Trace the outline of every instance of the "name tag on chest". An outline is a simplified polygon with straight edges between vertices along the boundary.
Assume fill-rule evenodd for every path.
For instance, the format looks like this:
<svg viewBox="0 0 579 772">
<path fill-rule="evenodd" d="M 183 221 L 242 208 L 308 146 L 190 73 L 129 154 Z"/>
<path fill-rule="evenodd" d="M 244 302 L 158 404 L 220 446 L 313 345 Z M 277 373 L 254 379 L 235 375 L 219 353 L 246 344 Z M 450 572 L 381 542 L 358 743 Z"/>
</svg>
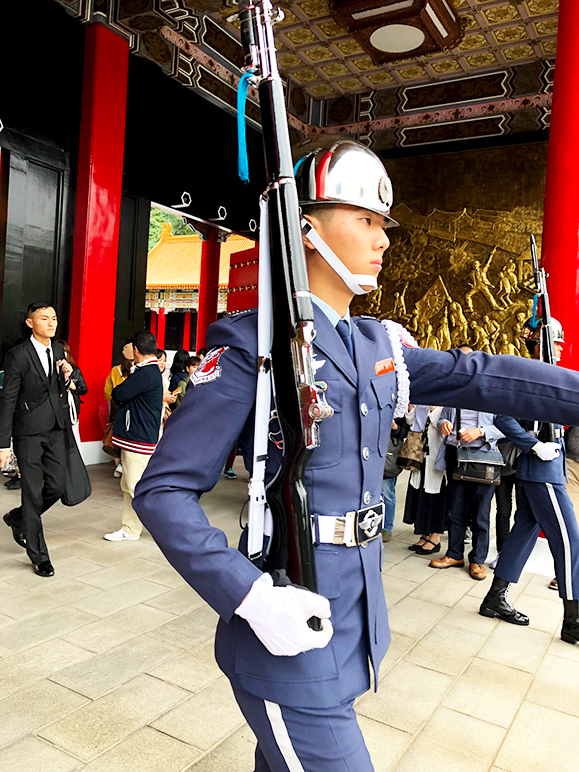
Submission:
<svg viewBox="0 0 579 772">
<path fill-rule="evenodd" d="M 389 358 L 380 360 L 375 363 L 375 371 L 376 375 L 384 375 L 395 370 L 394 363 L 392 358 Z"/>
</svg>

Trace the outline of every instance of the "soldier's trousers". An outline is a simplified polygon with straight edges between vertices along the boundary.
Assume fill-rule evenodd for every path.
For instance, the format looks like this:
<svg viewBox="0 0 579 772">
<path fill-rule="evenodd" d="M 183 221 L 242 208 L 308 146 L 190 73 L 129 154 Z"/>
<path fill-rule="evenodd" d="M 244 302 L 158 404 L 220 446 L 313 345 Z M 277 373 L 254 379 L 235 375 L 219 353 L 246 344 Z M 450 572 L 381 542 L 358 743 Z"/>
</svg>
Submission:
<svg viewBox="0 0 579 772">
<path fill-rule="evenodd" d="M 354 772 L 373 772 L 373 766 L 357 721 L 352 703 L 328 709 L 291 708 L 261 699 L 236 688 L 234 692 L 238 703 L 248 723 L 258 740 L 255 756 L 255 772 Z"/>
<path fill-rule="evenodd" d="M 502 548 L 495 572 L 498 577 L 506 581 L 516 583 L 537 540 L 540 530 L 545 534 L 555 563 L 555 572 L 558 583 L 560 596 L 565 600 L 579 599 L 579 529 L 572 505 L 564 485 L 536 482 L 522 481 L 517 490 L 517 508 L 513 527 Z"/>
</svg>

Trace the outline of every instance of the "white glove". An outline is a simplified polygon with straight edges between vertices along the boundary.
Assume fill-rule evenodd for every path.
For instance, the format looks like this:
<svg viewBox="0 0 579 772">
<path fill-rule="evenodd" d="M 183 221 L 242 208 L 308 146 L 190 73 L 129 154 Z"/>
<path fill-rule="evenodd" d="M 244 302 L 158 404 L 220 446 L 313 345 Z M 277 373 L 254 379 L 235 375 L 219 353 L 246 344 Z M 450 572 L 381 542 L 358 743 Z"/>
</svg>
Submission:
<svg viewBox="0 0 579 772">
<path fill-rule="evenodd" d="M 551 461 L 557 458 L 560 452 L 560 445 L 555 442 L 538 442 L 531 448 L 542 461 Z"/>
<path fill-rule="evenodd" d="M 272 575 L 264 574 L 254 582 L 250 591 L 235 613 L 246 620 L 264 646 L 275 656 L 293 656 L 312 649 L 325 647 L 329 642 L 333 634 L 333 628 L 329 618 L 331 614 L 329 601 L 322 596 L 309 591 L 290 586 L 273 586 Z M 312 616 L 322 619 L 322 631 L 314 631 L 308 626 L 307 621 Z"/>
</svg>

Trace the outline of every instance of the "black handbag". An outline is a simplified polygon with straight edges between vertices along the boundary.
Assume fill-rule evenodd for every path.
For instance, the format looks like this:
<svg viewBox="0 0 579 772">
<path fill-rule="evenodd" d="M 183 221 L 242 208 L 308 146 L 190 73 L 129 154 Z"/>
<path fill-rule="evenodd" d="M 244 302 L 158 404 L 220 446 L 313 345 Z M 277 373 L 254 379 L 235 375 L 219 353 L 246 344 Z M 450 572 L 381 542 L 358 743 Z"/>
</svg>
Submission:
<svg viewBox="0 0 579 772">
<path fill-rule="evenodd" d="M 398 476 L 402 470 L 397 461 L 401 451 L 405 439 L 409 431 L 409 427 L 404 418 L 400 418 L 395 420 L 397 421 L 398 429 L 392 431 L 390 437 L 388 449 L 386 455 L 383 473 L 383 479 L 390 479 Z"/>
<path fill-rule="evenodd" d="M 457 439 L 457 462 L 453 474 L 453 479 L 468 482 L 493 485 L 499 485 L 501 480 L 501 471 L 505 464 L 503 457 L 499 451 L 486 450 L 464 447 L 460 446 L 460 410 L 456 410 Z"/>
<path fill-rule="evenodd" d="M 67 433 L 68 445 L 67 449 L 66 470 L 66 481 L 65 490 L 61 500 L 64 505 L 71 507 L 81 503 L 91 495 L 92 491 L 91 482 L 70 426 L 69 425 Z"/>
<path fill-rule="evenodd" d="M 505 464 L 501 472 L 502 477 L 510 476 L 516 473 L 516 470 L 519 456 L 522 454 L 522 450 L 512 441 L 503 441 L 498 444 L 498 448 L 503 458 Z"/>
</svg>

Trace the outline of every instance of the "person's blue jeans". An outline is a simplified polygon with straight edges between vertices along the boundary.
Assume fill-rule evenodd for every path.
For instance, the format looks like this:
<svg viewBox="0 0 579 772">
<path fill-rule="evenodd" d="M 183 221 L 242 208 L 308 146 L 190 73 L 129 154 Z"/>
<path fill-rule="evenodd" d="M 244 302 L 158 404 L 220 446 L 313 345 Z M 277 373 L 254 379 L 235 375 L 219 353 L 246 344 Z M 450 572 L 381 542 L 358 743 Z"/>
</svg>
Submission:
<svg viewBox="0 0 579 772">
<path fill-rule="evenodd" d="M 395 493 L 397 477 L 394 477 L 383 480 L 382 490 L 385 510 L 383 530 L 391 532 L 393 529 L 395 517 L 396 498 Z"/>
</svg>

